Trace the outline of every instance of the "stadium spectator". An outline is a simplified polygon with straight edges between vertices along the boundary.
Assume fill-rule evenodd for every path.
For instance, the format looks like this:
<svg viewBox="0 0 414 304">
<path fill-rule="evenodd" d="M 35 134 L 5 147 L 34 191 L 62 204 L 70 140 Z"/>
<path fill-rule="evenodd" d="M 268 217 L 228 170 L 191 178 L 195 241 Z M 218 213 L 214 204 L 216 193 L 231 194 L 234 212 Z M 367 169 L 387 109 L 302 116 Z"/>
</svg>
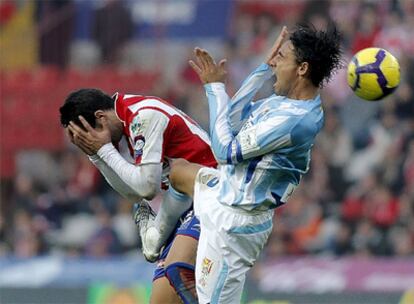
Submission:
<svg viewBox="0 0 414 304">
<path fill-rule="evenodd" d="M 124 2 L 121 0 L 106 0 L 97 2 L 100 6 L 95 13 L 95 19 L 93 29 L 93 36 L 100 46 L 102 53 L 102 59 L 104 64 L 113 64 L 119 61 L 119 53 L 123 45 L 132 38 L 133 30 L 133 25 L 130 12 L 125 6 Z"/>
<path fill-rule="evenodd" d="M 69 48 L 71 41 L 75 16 L 74 13 L 75 8 L 72 0 L 52 0 L 48 1 L 37 1 L 37 10 L 38 32 L 40 47 L 40 63 L 47 65 L 56 65 L 62 68 L 66 67 L 68 62 Z"/>
<path fill-rule="evenodd" d="M 376 7 L 371 5 L 363 6 L 360 12 L 360 18 L 357 18 L 358 20 L 357 28 L 355 34 L 352 46 L 351 47 L 351 53 L 353 54 L 365 48 L 374 46 L 374 42 L 377 36 L 380 29 L 378 22 L 377 14 L 378 14 Z"/>
</svg>

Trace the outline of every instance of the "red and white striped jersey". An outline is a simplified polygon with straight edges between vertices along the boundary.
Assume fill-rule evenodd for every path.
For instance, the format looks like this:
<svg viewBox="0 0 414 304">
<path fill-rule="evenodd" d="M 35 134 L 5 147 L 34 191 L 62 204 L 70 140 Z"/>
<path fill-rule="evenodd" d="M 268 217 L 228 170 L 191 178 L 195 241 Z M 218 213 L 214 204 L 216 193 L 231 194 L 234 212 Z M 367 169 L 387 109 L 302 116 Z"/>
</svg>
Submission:
<svg viewBox="0 0 414 304">
<path fill-rule="evenodd" d="M 118 117 L 124 123 L 124 133 L 128 138 L 128 144 L 130 152 L 136 164 L 155 163 L 161 163 L 168 164 L 168 158 L 183 158 L 191 162 L 211 167 L 216 167 L 216 161 L 210 147 L 210 141 L 208 135 L 199 125 L 183 112 L 158 97 L 135 95 L 117 93 L 114 95 L 115 105 L 115 111 Z"/>
</svg>

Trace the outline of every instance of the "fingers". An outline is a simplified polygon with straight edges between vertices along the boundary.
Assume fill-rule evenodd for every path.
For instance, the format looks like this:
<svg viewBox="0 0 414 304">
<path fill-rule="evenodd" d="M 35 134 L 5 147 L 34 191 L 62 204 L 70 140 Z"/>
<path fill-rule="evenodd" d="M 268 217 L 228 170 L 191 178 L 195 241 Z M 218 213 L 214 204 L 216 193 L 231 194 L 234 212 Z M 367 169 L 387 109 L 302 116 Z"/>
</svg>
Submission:
<svg viewBox="0 0 414 304">
<path fill-rule="evenodd" d="M 70 121 L 68 126 L 69 130 L 73 133 L 78 133 L 83 132 L 85 131 L 81 129 L 77 124 L 72 121 Z"/>
<path fill-rule="evenodd" d="M 218 65 L 218 68 L 221 74 L 222 73 L 224 75 L 228 74 L 227 73 L 225 67 L 225 65 L 227 61 L 226 59 L 222 59 L 222 61 L 221 59 Z"/>
<path fill-rule="evenodd" d="M 80 141 L 78 140 L 86 141 L 89 134 L 89 133 L 83 130 L 77 125 L 72 121 L 71 121 L 68 126 L 68 130 L 72 133 L 72 139 L 75 141 Z"/>
<path fill-rule="evenodd" d="M 276 48 L 280 48 L 281 45 L 288 34 L 288 31 L 286 26 L 283 26 L 281 32 L 278 37 L 275 44 L 278 47 Z"/>
<path fill-rule="evenodd" d="M 222 59 L 219 63 L 219 67 L 224 70 L 225 66 L 225 65 L 227 61 L 226 59 Z"/>
<path fill-rule="evenodd" d="M 189 59 L 189 63 L 190 65 L 193 69 L 198 75 L 201 75 L 202 71 L 201 69 L 194 61 L 190 60 Z"/>
<path fill-rule="evenodd" d="M 67 130 L 70 139 L 73 144 L 75 140 L 79 133 L 72 125 L 72 124 L 69 123 L 68 127 L 67 128 L 68 132 Z"/>
<path fill-rule="evenodd" d="M 92 131 L 94 133 L 87 132 L 80 127 L 71 120 L 67 128 L 67 133 L 72 143 L 82 150 L 85 154 L 91 155 L 96 154 L 96 150 L 94 144 L 93 138 L 93 134 L 96 134 L 96 132 L 93 128 Z M 92 128 L 86 121 L 83 117 L 80 117 L 81 122 L 86 129 Z M 101 119 L 102 125 L 108 127 L 106 119 Z"/>
<path fill-rule="evenodd" d="M 195 56 L 196 56 L 196 60 L 198 65 L 201 69 L 202 70 L 206 70 L 207 68 L 206 63 L 203 59 L 202 52 L 200 48 L 196 47 L 194 50 Z"/>
<path fill-rule="evenodd" d="M 88 155 L 94 155 L 95 153 L 93 149 L 91 148 L 89 144 L 84 142 L 81 138 L 77 137 L 75 137 L 72 143 L 78 147 L 81 150 Z"/>
<path fill-rule="evenodd" d="M 287 26 L 283 26 L 281 31 L 281 35 L 284 36 L 286 36 L 288 33 Z"/>
<path fill-rule="evenodd" d="M 214 82 L 224 82 L 226 77 L 226 72 L 224 67 L 226 60 L 221 60 L 218 65 L 216 63 L 211 55 L 204 49 L 197 47 L 194 50 L 195 57 L 195 61 L 191 60 L 188 62 L 193 69 L 198 75 L 203 84 Z"/>
<path fill-rule="evenodd" d="M 269 63 L 272 58 L 276 55 L 282 45 L 284 41 L 288 35 L 289 34 L 286 26 L 283 26 L 281 31 L 279 35 L 273 45 L 267 57 L 267 63 Z"/>
<path fill-rule="evenodd" d="M 210 67 L 211 66 L 216 66 L 216 63 L 209 53 L 204 49 L 202 49 L 202 55 L 204 59 Z"/>
<path fill-rule="evenodd" d="M 69 125 L 66 129 L 65 127 L 65 132 L 69 138 L 72 143 L 73 141 L 73 132 L 71 132 L 70 127 Z"/>
<path fill-rule="evenodd" d="M 79 139 L 79 135 L 77 131 L 70 125 L 68 125 L 67 129 L 67 133 L 69 137 L 71 142 L 76 145 L 78 146 Z"/>
<path fill-rule="evenodd" d="M 217 66 L 214 60 L 208 52 L 204 49 L 203 49 L 196 47 L 195 50 L 195 55 L 203 69 L 206 69 Z"/>
<path fill-rule="evenodd" d="M 69 132 L 72 132 L 71 141 L 71 142 L 77 146 L 83 151 L 88 154 L 89 154 L 93 151 L 92 150 L 90 146 L 90 143 L 86 137 L 82 134 L 80 134 L 75 131 L 69 126 L 68 125 Z"/>
<path fill-rule="evenodd" d="M 82 124 L 88 132 L 93 133 L 95 131 L 90 125 L 83 117 L 84 116 L 79 116 L 79 119 Z"/>
</svg>

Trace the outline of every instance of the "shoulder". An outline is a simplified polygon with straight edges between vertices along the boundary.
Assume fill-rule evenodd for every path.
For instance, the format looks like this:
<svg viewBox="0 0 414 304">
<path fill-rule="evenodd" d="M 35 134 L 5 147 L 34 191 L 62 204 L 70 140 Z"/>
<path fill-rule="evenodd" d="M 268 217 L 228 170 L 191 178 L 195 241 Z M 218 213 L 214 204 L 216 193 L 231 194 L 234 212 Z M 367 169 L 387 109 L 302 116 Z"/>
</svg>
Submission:
<svg viewBox="0 0 414 304">
<path fill-rule="evenodd" d="M 138 109 L 136 112 L 131 115 L 131 123 L 138 121 L 154 122 L 158 122 L 167 121 L 170 119 L 171 115 L 160 109 L 156 108 L 146 107 L 145 107 Z"/>
<path fill-rule="evenodd" d="M 306 114 L 301 116 L 296 122 L 292 130 L 292 140 L 297 143 L 301 143 L 305 142 L 314 138 L 318 132 L 320 128 L 318 121 L 315 118 L 315 114 L 312 112 L 307 112 Z"/>
<path fill-rule="evenodd" d="M 261 120 L 267 121 L 269 123 L 275 126 L 282 125 L 280 124 L 288 125 L 292 127 L 301 121 L 307 113 L 307 111 L 293 104 L 286 102 L 281 102 L 275 101 L 277 102 L 272 102 L 261 107 L 259 113 Z"/>
<path fill-rule="evenodd" d="M 116 93 L 113 97 L 115 104 L 115 111 L 119 119 L 124 122 L 129 123 L 139 110 L 146 108 L 160 112 L 163 112 L 163 108 L 168 107 L 168 103 L 157 97 L 152 96 L 148 96 L 127 94 Z"/>
<path fill-rule="evenodd" d="M 167 127 L 170 120 L 170 116 L 163 111 L 156 108 L 146 107 L 138 109 L 135 113 L 131 115 L 128 126 L 130 133 L 132 137 L 137 136 L 144 133 L 152 136 L 154 135 L 159 136 L 158 132 L 163 132 Z"/>
<path fill-rule="evenodd" d="M 143 110 L 146 110 L 146 115 L 157 115 L 160 113 L 164 114 L 164 115 L 169 117 L 175 114 L 176 110 L 175 107 L 174 107 L 167 102 L 160 98 L 153 96 L 144 96 L 139 102 L 130 107 L 131 112 L 134 113 L 138 112 L 143 112 Z"/>
</svg>

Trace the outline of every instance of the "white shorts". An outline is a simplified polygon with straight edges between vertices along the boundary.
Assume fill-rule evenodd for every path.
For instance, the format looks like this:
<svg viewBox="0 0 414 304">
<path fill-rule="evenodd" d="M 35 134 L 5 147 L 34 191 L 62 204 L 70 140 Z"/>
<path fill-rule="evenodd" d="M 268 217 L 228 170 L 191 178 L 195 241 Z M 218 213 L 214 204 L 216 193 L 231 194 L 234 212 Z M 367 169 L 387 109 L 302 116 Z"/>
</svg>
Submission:
<svg viewBox="0 0 414 304">
<path fill-rule="evenodd" d="M 273 211 L 249 212 L 242 209 L 221 204 L 217 199 L 219 171 L 209 168 L 201 168 L 198 173 L 195 181 L 194 202 L 195 215 L 199 218 L 201 230 L 197 252 L 196 269 L 196 284 L 199 303 L 240 303 L 243 288 L 247 272 L 254 264 L 267 241 L 272 229 Z"/>
</svg>

